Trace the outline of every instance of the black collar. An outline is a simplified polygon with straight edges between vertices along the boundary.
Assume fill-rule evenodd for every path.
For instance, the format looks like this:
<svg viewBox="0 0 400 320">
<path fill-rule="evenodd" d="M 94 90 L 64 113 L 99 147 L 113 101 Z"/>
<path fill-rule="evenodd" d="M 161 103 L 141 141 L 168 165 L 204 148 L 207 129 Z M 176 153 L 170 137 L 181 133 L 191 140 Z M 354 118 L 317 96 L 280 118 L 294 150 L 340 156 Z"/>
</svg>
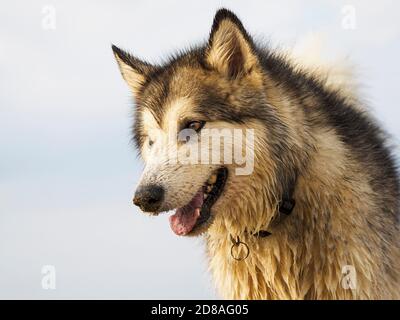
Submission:
<svg viewBox="0 0 400 320">
<path fill-rule="evenodd" d="M 250 250 L 249 246 L 244 242 L 240 240 L 239 236 L 236 237 L 236 240 L 231 234 L 230 236 L 232 243 L 232 245 L 230 253 L 232 258 L 238 261 L 243 261 L 249 256 Z M 279 214 L 273 219 L 272 224 L 275 225 L 282 222 L 282 220 L 292 213 L 295 205 L 295 200 L 292 198 L 283 198 L 279 205 Z M 267 237 L 273 233 L 266 230 L 261 230 L 261 231 L 251 234 L 256 237 L 263 238 Z M 239 247 L 243 247 L 242 255 L 238 255 L 237 251 Z"/>
<path fill-rule="evenodd" d="M 295 206 L 295 200 L 292 198 L 288 198 L 286 199 L 282 199 L 282 200 L 279 205 L 279 211 L 281 214 L 277 216 L 272 220 L 274 226 L 282 222 L 285 218 L 291 214 Z M 258 232 L 253 234 L 254 236 L 264 238 L 272 234 L 272 233 L 266 230 L 261 230 Z"/>
<path fill-rule="evenodd" d="M 282 199 L 279 204 L 278 209 L 279 212 L 273 217 L 269 224 L 269 227 L 273 227 L 279 224 L 291 214 L 296 204 L 295 200 L 293 196 L 297 178 L 296 174 L 288 185 L 288 187 L 282 195 Z M 233 259 L 239 261 L 243 261 L 249 256 L 250 250 L 249 246 L 244 242 L 240 240 L 239 236 L 236 237 L 236 239 L 230 234 L 232 245 L 230 253 Z M 255 233 L 249 233 L 252 235 L 259 238 L 264 238 L 269 236 L 273 233 L 267 230 L 261 230 Z M 244 249 L 244 255 L 238 256 L 236 251 L 241 245 Z"/>
<path fill-rule="evenodd" d="M 272 219 L 270 223 L 270 227 L 274 227 L 283 222 L 292 212 L 294 208 L 296 203 L 294 197 L 293 197 L 297 180 L 297 170 L 289 181 L 282 195 L 282 198 L 279 205 L 278 209 L 279 213 L 275 215 Z M 264 238 L 272 234 L 271 232 L 266 230 L 261 230 L 258 232 L 253 234 L 254 236 Z"/>
</svg>

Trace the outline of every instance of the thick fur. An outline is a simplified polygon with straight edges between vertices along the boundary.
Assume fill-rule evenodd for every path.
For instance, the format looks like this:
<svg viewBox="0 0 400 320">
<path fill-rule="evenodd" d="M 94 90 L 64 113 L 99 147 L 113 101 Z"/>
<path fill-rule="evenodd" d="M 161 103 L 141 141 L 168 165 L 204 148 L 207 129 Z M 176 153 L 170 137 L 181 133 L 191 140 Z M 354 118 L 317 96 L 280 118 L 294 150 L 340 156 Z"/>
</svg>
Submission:
<svg viewBox="0 0 400 320">
<path fill-rule="evenodd" d="M 161 66 L 152 66 L 115 47 L 113 49 L 123 76 L 132 90 L 136 103 L 134 135 L 137 146 L 147 164 L 140 183 L 159 183 L 167 190 L 163 211 L 181 206 L 188 202 L 214 169 L 214 165 L 191 165 L 169 164 L 167 157 L 168 144 L 166 136 L 189 119 L 203 119 L 209 128 L 250 128 L 255 130 L 255 166 L 252 175 L 240 176 L 233 174 L 234 165 L 227 165 L 230 173 L 222 195 L 212 209 L 212 222 L 200 231 L 206 239 L 209 265 L 219 291 L 223 298 L 244 299 L 398 299 L 400 295 L 399 180 L 392 156 L 386 146 L 384 133 L 364 110 L 352 87 L 332 79 L 329 72 L 312 72 L 286 56 L 254 42 L 236 16 L 224 8 L 216 13 L 208 43 L 177 55 Z M 277 208 L 281 199 L 294 184 L 295 209 L 289 217 L 273 227 L 269 222 L 279 215 Z M 246 243 L 250 249 L 250 256 L 242 262 L 231 258 L 231 235 Z M 343 266 L 352 265 L 356 272 L 356 289 L 350 289 L 343 285 Z M 272 230 L 272 236 L 261 238 L 251 234 L 265 229 Z M 186 151 L 182 144 L 179 152 Z"/>
</svg>

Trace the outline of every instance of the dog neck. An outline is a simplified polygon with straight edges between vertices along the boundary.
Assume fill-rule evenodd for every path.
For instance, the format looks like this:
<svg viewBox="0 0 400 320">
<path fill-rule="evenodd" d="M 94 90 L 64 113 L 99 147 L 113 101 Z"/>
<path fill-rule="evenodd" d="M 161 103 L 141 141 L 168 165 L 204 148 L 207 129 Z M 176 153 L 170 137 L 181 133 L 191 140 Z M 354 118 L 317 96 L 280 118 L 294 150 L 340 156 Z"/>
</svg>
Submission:
<svg viewBox="0 0 400 320">
<path fill-rule="evenodd" d="M 371 279 L 371 274 L 382 275 L 382 267 L 371 260 L 360 239 L 353 235 L 364 233 L 372 227 L 364 217 L 374 218 L 375 212 L 368 202 L 358 201 L 372 192 L 362 171 L 355 162 L 346 161 L 346 151 L 330 132 L 320 132 L 317 151 L 311 158 L 308 168 L 299 174 L 293 196 L 296 201 L 296 205 L 291 215 L 272 229 L 268 229 L 272 234 L 267 237 L 256 237 L 245 230 L 264 230 L 269 220 L 276 212 L 276 207 L 268 187 L 269 180 L 267 176 L 255 182 L 261 186 L 258 194 L 249 199 L 248 195 L 237 195 L 238 200 L 228 199 L 234 204 L 218 215 L 206 234 L 210 268 L 219 291 L 224 298 L 233 299 L 269 299 L 340 298 L 374 298 L 372 281 L 379 283 L 379 279 Z M 357 269 L 357 290 L 346 290 L 342 285 L 342 268 L 349 265 Z M 239 240 L 247 245 L 250 252 L 244 261 L 237 261 L 230 256 L 233 244 L 231 234 L 235 241 Z M 241 245 L 234 249 L 237 256 L 246 256 L 246 246 Z M 349 213 L 349 206 L 345 204 L 348 199 L 357 203 Z M 379 254 L 381 249 L 371 242 L 370 250 Z M 356 189 L 352 181 L 359 181 Z M 345 170 L 348 179 L 342 179 Z"/>
</svg>

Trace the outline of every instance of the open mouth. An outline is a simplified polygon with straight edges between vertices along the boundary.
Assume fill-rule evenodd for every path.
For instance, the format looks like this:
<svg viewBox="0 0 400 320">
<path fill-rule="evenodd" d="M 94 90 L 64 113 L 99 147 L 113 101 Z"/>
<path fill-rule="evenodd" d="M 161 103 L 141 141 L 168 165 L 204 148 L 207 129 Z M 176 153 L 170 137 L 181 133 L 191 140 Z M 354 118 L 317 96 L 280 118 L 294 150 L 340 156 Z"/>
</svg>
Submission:
<svg viewBox="0 0 400 320">
<path fill-rule="evenodd" d="M 222 167 L 212 174 L 207 181 L 194 196 L 189 203 L 182 207 L 176 209 L 176 212 L 170 218 L 170 226 L 174 233 L 178 235 L 187 235 L 197 229 L 206 224 L 209 220 L 211 216 L 211 209 L 222 193 L 228 175 L 228 171 L 226 168 Z"/>
</svg>

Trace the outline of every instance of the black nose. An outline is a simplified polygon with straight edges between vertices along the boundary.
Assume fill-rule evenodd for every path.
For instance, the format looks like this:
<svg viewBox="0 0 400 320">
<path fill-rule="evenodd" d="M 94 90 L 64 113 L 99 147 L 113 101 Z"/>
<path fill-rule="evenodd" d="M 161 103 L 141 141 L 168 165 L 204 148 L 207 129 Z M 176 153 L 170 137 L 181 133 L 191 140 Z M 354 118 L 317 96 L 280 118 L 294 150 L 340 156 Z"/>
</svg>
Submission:
<svg viewBox="0 0 400 320">
<path fill-rule="evenodd" d="M 142 211 L 149 212 L 156 212 L 160 207 L 163 201 L 165 192 L 163 187 L 156 185 L 146 185 L 138 188 L 136 191 L 133 201 L 134 204 L 140 207 Z"/>
</svg>

